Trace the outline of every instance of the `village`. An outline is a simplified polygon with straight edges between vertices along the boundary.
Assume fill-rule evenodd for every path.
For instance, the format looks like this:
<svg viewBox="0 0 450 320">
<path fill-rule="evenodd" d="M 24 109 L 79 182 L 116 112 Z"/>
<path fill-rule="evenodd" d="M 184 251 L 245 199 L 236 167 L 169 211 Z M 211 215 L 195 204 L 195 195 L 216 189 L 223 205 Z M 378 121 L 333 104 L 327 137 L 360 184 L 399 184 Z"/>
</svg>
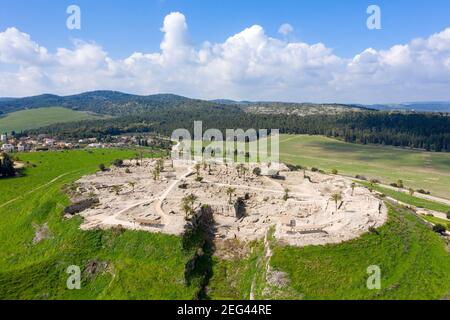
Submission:
<svg viewBox="0 0 450 320">
<path fill-rule="evenodd" d="M 67 150 L 89 148 L 97 149 L 114 148 L 121 148 L 135 146 L 151 146 L 164 147 L 164 145 L 169 145 L 171 143 L 157 137 L 148 135 L 129 135 L 109 136 L 105 138 L 67 139 L 55 137 L 47 134 L 42 134 L 34 136 L 24 135 L 9 135 L 5 133 L 0 135 L 0 151 L 5 153 L 50 151 L 61 150 Z"/>
</svg>

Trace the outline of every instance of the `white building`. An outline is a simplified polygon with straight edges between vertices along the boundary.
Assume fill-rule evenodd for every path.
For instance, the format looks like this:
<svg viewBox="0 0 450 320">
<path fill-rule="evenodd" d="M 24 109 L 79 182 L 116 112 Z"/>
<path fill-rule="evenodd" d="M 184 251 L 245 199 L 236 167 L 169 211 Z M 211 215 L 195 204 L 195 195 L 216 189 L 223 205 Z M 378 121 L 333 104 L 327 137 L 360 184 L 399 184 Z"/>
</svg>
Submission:
<svg viewBox="0 0 450 320">
<path fill-rule="evenodd" d="M 0 141 L 2 142 L 6 142 L 7 140 L 7 135 L 3 134 L 1 135 L 0 136 Z"/>
<path fill-rule="evenodd" d="M 24 145 L 18 145 L 17 147 L 17 151 L 20 152 L 24 152 L 26 149 Z"/>
<path fill-rule="evenodd" d="M 1 150 L 4 152 L 13 152 L 14 150 L 14 146 L 10 144 L 3 144 Z"/>
</svg>

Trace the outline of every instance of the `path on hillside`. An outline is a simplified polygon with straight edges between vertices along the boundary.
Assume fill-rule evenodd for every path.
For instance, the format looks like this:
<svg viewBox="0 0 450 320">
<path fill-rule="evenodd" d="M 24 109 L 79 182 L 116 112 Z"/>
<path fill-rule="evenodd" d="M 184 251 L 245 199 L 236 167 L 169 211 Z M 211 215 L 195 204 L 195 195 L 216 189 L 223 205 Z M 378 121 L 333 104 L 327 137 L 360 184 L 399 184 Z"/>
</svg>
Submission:
<svg viewBox="0 0 450 320">
<path fill-rule="evenodd" d="M 0 204 L 0 209 L 16 201 L 25 196 L 33 193 L 41 189 L 49 186 L 57 181 L 62 178 L 70 174 L 75 173 L 80 171 L 82 170 L 77 170 L 69 172 L 68 172 L 59 176 L 55 178 L 49 182 L 33 189 L 20 196 L 13 199 L 1 205 Z"/>
</svg>

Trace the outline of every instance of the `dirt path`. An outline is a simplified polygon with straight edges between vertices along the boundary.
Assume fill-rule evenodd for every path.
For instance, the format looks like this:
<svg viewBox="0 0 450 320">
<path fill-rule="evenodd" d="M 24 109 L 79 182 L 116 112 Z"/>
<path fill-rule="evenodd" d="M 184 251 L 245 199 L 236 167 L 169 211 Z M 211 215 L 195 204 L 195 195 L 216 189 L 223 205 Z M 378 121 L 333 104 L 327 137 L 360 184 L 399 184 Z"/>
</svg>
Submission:
<svg viewBox="0 0 450 320">
<path fill-rule="evenodd" d="M 45 184 L 35 188 L 27 192 L 22 195 L 11 200 L 1 205 L 0 204 L 0 208 L 2 208 L 16 201 L 25 196 L 33 193 L 43 188 L 47 187 L 64 177 L 70 174 L 75 173 L 80 171 L 82 170 L 75 170 L 61 175 L 55 178 L 49 182 Z"/>
<path fill-rule="evenodd" d="M 264 270 L 266 275 L 270 270 L 270 261 L 272 256 L 272 252 L 268 238 L 268 235 L 270 231 L 270 228 L 266 233 L 264 240 L 264 247 L 263 256 L 262 256 L 258 259 L 256 268 L 257 270 L 261 267 L 260 266 L 263 261 L 265 262 L 264 266 Z M 251 284 L 250 299 L 251 301 L 255 300 L 255 290 L 257 274 L 255 274 L 253 278 L 252 285 Z"/>
</svg>

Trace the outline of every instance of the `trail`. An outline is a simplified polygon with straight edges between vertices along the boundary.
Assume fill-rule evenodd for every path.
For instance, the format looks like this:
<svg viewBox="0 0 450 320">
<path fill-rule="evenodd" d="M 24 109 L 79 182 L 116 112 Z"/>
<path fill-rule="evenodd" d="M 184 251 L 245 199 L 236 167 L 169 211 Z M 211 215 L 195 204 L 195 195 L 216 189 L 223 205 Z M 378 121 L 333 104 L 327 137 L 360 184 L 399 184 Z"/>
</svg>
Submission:
<svg viewBox="0 0 450 320">
<path fill-rule="evenodd" d="M 258 271 L 262 262 L 265 261 L 264 271 L 266 276 L 269 271 L 270 273 L 270 261 L 272 256 L 272 252 L 268 238 L 268 235 L 270 231 L 270 228 L 266 233 L 264 240 L 264 249 L 263 256 L 259 258 L 257 262 L 256 269 Z M 257 276 L 257 271 L 256 273 L 253 278 L 251 287 L 250 296 L 250 300 L 253 301 L 255 300 L 255 289 Z"/>
<path fill-rule="evenodd" d="M 69 172 L 68 172 L 59 176 L 55 178 L 49 182 L 33 189 L 27 192 L 22 195 L 11 200 L 1 205 L 0 204 L 0 209 L 16 201 L 25 196 L 33 193 L 54 183 L 60 179 L 68 175 L 81 171 L 82 170 L 77 170 Z"/>
</svg>

